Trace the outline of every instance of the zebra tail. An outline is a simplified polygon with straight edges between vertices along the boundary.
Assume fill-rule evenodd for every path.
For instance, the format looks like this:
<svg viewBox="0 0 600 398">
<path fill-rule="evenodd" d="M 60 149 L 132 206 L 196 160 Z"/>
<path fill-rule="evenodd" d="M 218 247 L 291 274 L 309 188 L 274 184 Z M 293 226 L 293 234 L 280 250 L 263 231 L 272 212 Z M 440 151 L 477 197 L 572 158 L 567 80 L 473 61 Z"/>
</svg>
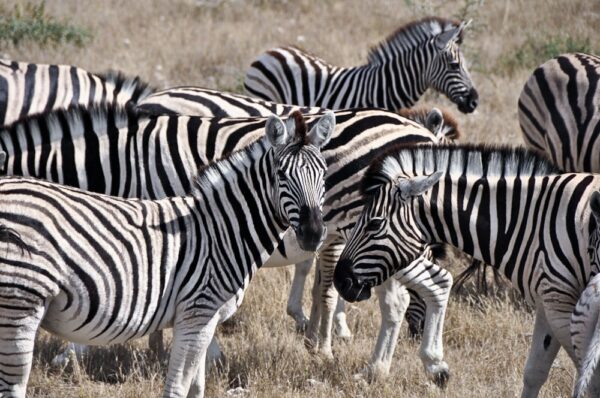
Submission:
<svg viewBox="0 0 600 398">
<path fill-rule="evenodd" d="M 590 382 L 594 374 L 600 359 L 600 316 L 598 316 L 595 325 L 595 329 L 581 364 L 579 375 L 574 391 L 573 396 L 575 398 L 583 398 L 588 388 Z"/>
</svg>

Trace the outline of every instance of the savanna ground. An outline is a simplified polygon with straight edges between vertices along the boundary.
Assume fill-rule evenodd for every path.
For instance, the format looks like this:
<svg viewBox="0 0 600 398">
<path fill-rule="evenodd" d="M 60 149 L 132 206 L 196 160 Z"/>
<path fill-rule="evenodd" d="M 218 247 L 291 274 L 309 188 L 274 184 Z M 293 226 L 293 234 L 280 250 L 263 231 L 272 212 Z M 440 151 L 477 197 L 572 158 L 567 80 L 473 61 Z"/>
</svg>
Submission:
<svg viewBox="0 0 600 398">
<path fill-rule="evenodd" d="M 191 0 L 81 1 L 73 0 L 47 1 L 43 17 L 76 26 L 73 33 L 79 44 L 42 45 L 27 39 L 15 44 L 7 40 L 6 26 L 27 14 L 25 6 L 17 16 L 14 0 L 5 0 L 0 6 L 0 56 L 27 62 L 74 64 L 94 72 L 113 68 L 132 75 L 138 75 L 160 89 L 185 84 L 241 92 L 245 68 L 262 51 L 280 44 L 296 44 L 338 65 L 354 65 L 363 62 L 369 48 L 404 23 L 426 15 L 474 19 L 463 44 L 481 100 L 477 113 L 463 116 L 443 97 L 429 92 L 422 102 L 452 108 L 462 126 L 463 141 L 521 144 L 516 105 L 521 88 L 535 66 L 554 55 L 568 51 L 598 51 L 597 31 L 600 21 L 600 1 L 519 0 L 491 1 L 458 0 L 415 1 L 411 0 L 335 1 L 301 0 L 293 1 Z M 511 397 L 519 395 L 524 364 L 531 336 L 533 317 L 531 311 L 501 292 L 487 297 L 462 295 L 450 298 L 444 337 L 446 359 L 453 374 L 447 389 L 441 391 L 427 380 L 417 355 L 418 344 L 408 339 L 405 330 L 399 342 L 390 377 L 370 384 L 352 378 L 368 361 L 379 323 L 378 305 L 374 300 L 348 307 L 348 320 L 355 337 L 351 343 L 334 342 L 335 361 L 327 362 L 309 354 L 284 311 L 291 278 L 285 269 L 259 271 L 235 320 L 218 332 L 228 362 L 207 376 L 207 396 L 226 396 L 229 389 L 242 386 L 250 397 L 425 397 Z M 132 346 L 93 351 L 79 371 L 53 369 L 48 363 L 63 343 L 41 332 L 29 385 L 29 396 L 72 397 L 120 396 L 131 397 L 160 395 L 166 366 L 147 353 L 145 341 L 135 342 Z M 569 396 L 575 371 L 566 355 L 561 352 L 541 393 L 545 397 Z M 468 263 L 464 258 L 452 256 L 445 264 L 458 272 Z"/>
</svg>

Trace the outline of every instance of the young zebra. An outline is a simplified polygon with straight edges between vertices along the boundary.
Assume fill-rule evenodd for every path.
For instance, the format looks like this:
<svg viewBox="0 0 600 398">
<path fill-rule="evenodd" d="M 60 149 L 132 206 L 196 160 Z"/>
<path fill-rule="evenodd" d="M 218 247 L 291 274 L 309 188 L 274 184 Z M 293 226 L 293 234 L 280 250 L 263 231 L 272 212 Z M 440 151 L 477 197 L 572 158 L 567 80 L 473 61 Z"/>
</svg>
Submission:
<svg viewBox="0 0 600 398">
<path fill-rule="evenodd" d="M 576 398 L 582 398 L 587 391 L 590 397 L 600 396 L 600 376 L 597 370 L 598 363 L 600 359 L 600 292 L 600 255 L 600 192 L 593 192 L 590 202 L 590 207 L 595 225 L 591 227 L 590 241 L 588 247 L 592 271 L 597 274 L 590 280 L 581 296 L 571 317 L 571 339 L 577 360 L 579 375 L 573 395 Z"/>
<path fill-rule="evenodd" d="M 330 109 L 377 107 L 393 111 L 413 106 L 429 87 L 444 93 L 464 113 L 473 112 L 478 104 L 478 94 L 474 87 L 463 56 L 459 47 L 466 24 L 440 18 L 428 17 L 401 27 L 378 45 L 370 50 L 367 63 L 358 67 L 343 68 L 331 65 L 322 60 L 295 47 L 276 48 L 266 52 L 253 62 L 246 74 L 244 86 L 247 92 L 257 97 L 281 103 L 310 106 L 320 106 Z"/>
<path fill-rule="evenodd" d="M 35 114 L 59 109 L 63 109 L 75 104 L 90 105 L 105 102 L 124 105 L 130 102 L 135 103 L 150 94 L 154 90 L 138 78 L 129 78 L 115 72 L 109 72 L 103 75 L 95 75 L 75 66 L 63 65 L 30 64 L 0 59 L 0 126 L 10 124 L 19 119 Z"/>
<path fill-rule="evenodd" d="M 523 88 L 518 101 L 518 116 L 524 139 L 527 146 L 546 155 L 565 172 L 600 172 L 600 57 L 588 54 L 576 53 L 561 55 L 544 63 L 535 70 Z"/>
<path fill-rule="evenodd" d="M 532 153 L 518 149 L 499 149 L 477 146 L 421 147 L 396 149 L 372 164 L 362 184 L 366 204 L 335 270 L 335 285 L 344 298 L 350 301 L 362 300 L 370 296 L 370 288 L 381 283 L 393 274 L 408 286 L 420 289 L 422 284 L 411 279 L 422 274 L 422 270 L 409 265 L 427 244 L 438 243 L 450 244 L 501 271 L 537 310 L 531 349 L 525 369 L 523 397 L 536 397 L 561 346 L 575 359 L 569 329 L 571 314 L 581 293 L 593 273 L 587 249 L 590 239 L 590 220 L 589 201 L 592 193 L 600 188 L 600 176 L 589 174 L 558 174 L 554 165 Z M 441 339 L 437 351 L 421 353 L 426 356 L 442 355 Z M 430 338 L 426 329 L 424 339 Z"/>
<path fill-rule="evenodd" d="M 295 231 L 299 244 L 312 252 L 319 247 L 325 236 L 322 208 L 324 199 L 326 163 L 319 150 L 329 139 L 336 121 L 330 112 L 308 134 L 301 115 L 286 124 L 274 115 L 264 125 L 267 137 L 202 170 L 192 195 L 153 201 L 109 197 L 38 180 L 15 177 L 0 179 L 0 222 L 5 249 L 0 259 L 0 317 L 5 320 L 0 330 L 0 392 L 12 396 L 25 396 L 35 336 L 38 326 L 72 341 L 99 345 L 125 342 L 169 326 L 173 327 L 173 343 L 163 395 L 173 397 L 202 397 L 204 392 L 204 358 L 217 324 L 231 316 L 241 304 L 245 290 L 256 271 L 273 253 L 289 227 Z"/>
<path fill-rule="evenodd" d="M 90 109 L 76 108 L 25 119 L 0 132 L 0 146 L 8 155 L 4 169 L 7 174 L 30 175 L 98 192 L 127 197 L 157 198 L 188 193 L 199 166 L 220 158 L 257 140 L 264 125 L 264 119 L 215 119 L 167 116 L 155 117 L 139 116 L 121 109 L 104 105 Z M 338 248 L 343 242 L 343 231 L 352 223 L 362 204 L 358 191 L 360 177 L 372 159 L 390 145 L 437 142 L 437 137 L 422 127 L 396 114 L 379 110 L 347 110 L 335 112 L 337 123 L 331 142 L 323 151 L 328 164 L 327 187 L 327 202 L 324 210 L 333 247 Z M 286 242 L 270 260 L 266 266 L 282 266 L 313 258 L 286 237 Z M 320 346 L 326 355 L 331 355 L 331 335 Z M 332 269 L 336 258 L 327 257 L 327 266 Z M 319 116 L 307 116 L 308 122 L 311 126 Z M 327 313 L 330 328 L 332 314 Z"/>
</svg>

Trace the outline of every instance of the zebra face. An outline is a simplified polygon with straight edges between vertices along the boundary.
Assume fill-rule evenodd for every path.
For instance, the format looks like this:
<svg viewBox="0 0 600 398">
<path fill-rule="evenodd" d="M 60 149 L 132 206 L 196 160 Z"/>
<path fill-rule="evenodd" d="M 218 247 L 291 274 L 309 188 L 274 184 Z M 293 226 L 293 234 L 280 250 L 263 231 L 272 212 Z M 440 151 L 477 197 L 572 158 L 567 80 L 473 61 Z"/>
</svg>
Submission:
<svg viewBox="0 0 600 398">
<path fill-rule="evenodd" d="M 442 33 L 432 40 L 431 45 L 435 54 L 431 63 L 428 75 L 429 85 L 435 89 L 443 93 L 453 102 L 457 105 L 459 110 L 464 113 L 471 113 L 478 107 L 478 93 L 475 89 L 463 55 L 459 47 L 459 41 L 463 31 L 467 24 L 463 23 L 456 28 Z"/>
<path fill-rule="evenodd" d="M 273 196 L 280 220 L 291 227 L 294 231 L 300 248 L 306 251 L 316 251 L 326 238 L 327 229 L 323 220 L 322 210 L 325 196 L 325 175 L 327 167 L 326 163 L 320 152 L 320 148 L 328 142 L 335 125 L 335 115 L 331 112 L 327 112 L 307 134 L 302 114 L 294 112 L 285 125 L 279 119 L 280 124 L 267 123 L 267 134 L 273 144 L 276 162 L 276 169 L 273 176 Z"/>
<path fill-rule="evenodd" d="M 369 189 L 373 191 L 367 195 L 371 195 L 353 230 L 334 271 L 334 285 L 342 297 L 348 302 L 361 301 L 369 298 L 371 294 L 370 289 L 374 286 L 379 285 L 396 272 L 412 263 L 423 251 L 427 243 L 423 238 L 415 220 L 414 206 L 416 199 L 440 179 L 442 174 L 438 172 L 428 176 L 398 179 L 396 183 L 378 183 Z"/>
</svg>

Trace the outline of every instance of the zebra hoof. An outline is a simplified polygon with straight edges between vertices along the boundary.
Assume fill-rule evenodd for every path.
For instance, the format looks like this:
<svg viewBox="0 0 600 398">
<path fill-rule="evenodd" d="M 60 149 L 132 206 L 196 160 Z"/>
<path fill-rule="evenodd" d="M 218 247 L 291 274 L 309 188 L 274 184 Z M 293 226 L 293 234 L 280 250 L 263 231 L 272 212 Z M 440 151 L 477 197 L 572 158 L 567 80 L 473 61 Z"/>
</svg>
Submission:
<svg viewBox="0 0 600 398">
<path fill-rule="evenodd" d="M 441 389 L 445 389 L 447 385 L 450 378 L 450 373 L 448 369 L 440 371 L 433 375 L 433 380 L 436 385 Z"/>
<path fill-rule="evenodd" d="M 376 363 L 368 365 L 362 369 L 358 373 L 353 376 L 355 380 L 361 378 L 369 383 L 372 383 L 378 380 L 382 380 L 386 379 L 389 375 L 389 367 L 381 363 Z"/>
<path fill-rule="evenodd" d="M 310 353 L 315 354 L 318 352 L 318 340 L 306 336 L 304 339 L 304 343 L 305 347 Z"/>
<path fill-rule="evenodd" d="M 303 319 L 296 319 L 296 332 L 300 334 L 304 334 L 306 332 L 308 325 L 308 319 L 304 317 Z"/>
</svg>

